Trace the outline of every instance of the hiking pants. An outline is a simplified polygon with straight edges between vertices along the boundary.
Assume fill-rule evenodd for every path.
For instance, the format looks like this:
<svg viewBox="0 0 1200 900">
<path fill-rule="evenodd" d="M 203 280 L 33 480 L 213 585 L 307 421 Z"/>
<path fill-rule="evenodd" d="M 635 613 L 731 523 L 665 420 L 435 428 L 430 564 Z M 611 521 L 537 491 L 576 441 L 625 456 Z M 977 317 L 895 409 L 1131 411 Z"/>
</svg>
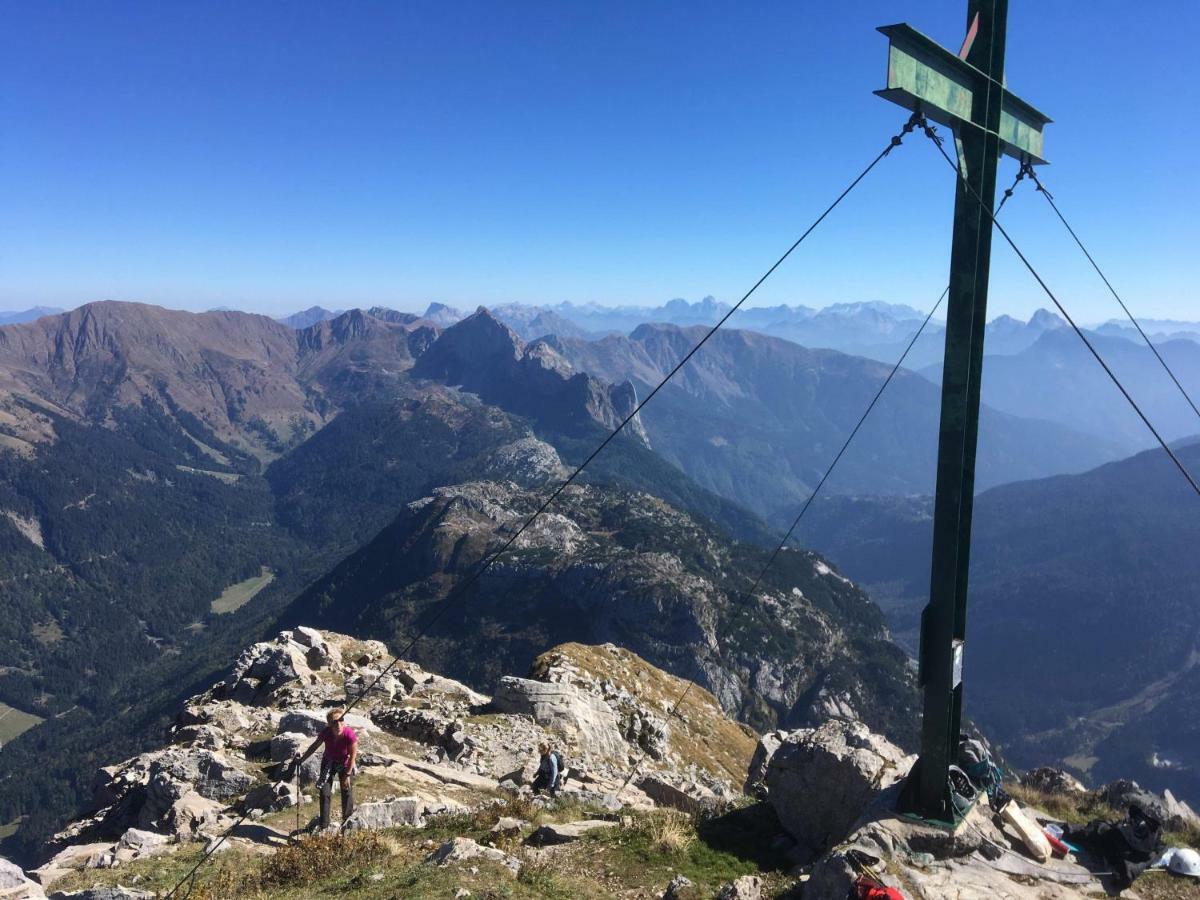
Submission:
<svg viewBox="0 0 1200 900">
<path fill-rule="evenodd" d="M 342 824 L 344 825 L 354 811 L 353 788 L 353 777 L 342 764 L 331 764 L 327 766 L 322 764 L 322 783 L 320 789 L 320 828 L 327 828 L 330 824 L 330 811 L 334 781 L 340 782 Z M 345 781 L 341 782 L 342 777 Z"/>
<path fill-rule="evenodd" d="M 532 789 L 535 794 L 545 789 L 553 799 L 557 797 L 558 783 L 551 784 L 549 773 L 540 771 L 536 775 L 532 785 Z"/>
</svg>

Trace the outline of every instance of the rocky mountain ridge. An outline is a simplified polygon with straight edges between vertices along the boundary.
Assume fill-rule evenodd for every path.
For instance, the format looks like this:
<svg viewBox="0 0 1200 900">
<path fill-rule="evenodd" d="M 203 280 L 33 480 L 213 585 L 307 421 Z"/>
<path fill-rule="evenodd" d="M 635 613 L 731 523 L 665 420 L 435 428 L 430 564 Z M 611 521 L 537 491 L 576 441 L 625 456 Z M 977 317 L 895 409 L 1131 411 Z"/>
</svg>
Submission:
<svg viewBox="0 0 1200 900">
<path fill-rule="evenodd" d="M 757 510 L 772 522 L 790 522 L 891 369 L 888 365 L 830 350 L 815 350 L 749 330 L 725 329 L 715 334 L 641 414 L 652 446 L 704 487 Z M 905 369 L 898 372 L 825 489 L 830 492 L 896 494 L 932 492 L 935 477 L 939 392 L 933 383 Z M 1034 421 L 987 408 L 982 411 L 978 479 L 981 488 L 1030 477 L 1082 470 L 1118 457 L 1116 450 L 1093 438 L 1046 421 Z M 536 343 L 550 346 L 575 368 L 609 381 L 630 380 L 643 394 L 662 379 L 706 333 L 702 326 L 641 325 L 628 336 L 609 336 L 595 341 L 552 337 Z"/>
<path fill-rule="evenodd" d="M 1151 874 L 1137 882 L 1138 892 L 1122 890 L 1106 860 L 1085 848 L 1063 859 L 1033 862 L 1017 837 L 979 801 L 954 832 L 895 814 L 896 795 L 914 759 L 856 720 L 834 716 L 806 728 L 757 736 L 725 717 L 714 696 L 694 686 L 677 706 L 686 685 L 615 645 L 562 645 L 538 657 L 528 677 L 501 676 L 489 696 L 406 661 L 392 662 L 383 644 L 301 626 L 245 649 L 225 678 L 185 702 L 159 747 L 96 771 L 91 809 L 52 839 L 28 872 L 0 859 L 0 896 L 11 899 L 153 900 L 210 854 L 187 890 L 201 900 L 315 896 L 332 888 L 347 897 L 466 898 L 475 892 L 513 896 L 749 900 L 841 900 L 864 872 L 909 900 L 1078 900 L 1103 895 L 1154 900 L 1196 896 Z M 1043 768 L 1012 785 L 1028 818 L 1059 823 L 1039 803 L 1102 812 L 1137 802 L 1181 834 L 1200 837 L 1200 821 L 1187 806 L 1121 781 L 1089 796 L 1063 773 Z M 296 768 L 289 763 L 324 725 L 326 709 L 356 702 L 345 721 L 359 736 L 355 810 L 320 834 L 312 800 L 320 770 L 317 757 Z M 531 793 L 540 742 L 563 753 L 568 773 L 556 799 Z"/>
<path fill-rule="evenodd" d="M 353 402 L 384 390 L 395 390 L 422 356 L 434 351 L 418 376 L 464 387 L 525 415 L 532 415 L 568 431 L 577 431 L 585 421 L 612 427 L 637 401 L 629 388 L 605 385 L 540 351 L 527 351 L 520 339 L 483 310 L 445 332 L 426 320 L 376 310 L 384 319 L 356 309 L 297 330 L 264 316 L 227 311 L 196 314 L 131 303 L 100 302 L 28 323 L 0 328 L 0 432 L 6 445 L 27 453 L 54 436 L 53 416 L 111 426 L 121 410 L 152 405 L 163 408 L 214 461 L 224 463 L 225 447 L 266 462 L 308 437 Z M 511 355 L 508 366 L 477 375 L 462 354 L 480 350 L 493 362 Z"/>
<path fill-rule="evenodd" d="M 713 692 L 727 711 L 759 727 L 803 724 L 833 712 L 860 717 L 903 743 L 911 743 L 915 695 L 904 655 L 890 641 L 880 612 L 863 593 L 814 554 L 790 549 L 781 554 L 753 596 L 744 596 L 765 560 L 765 550 L 730 541 L 710 526 L 651 495 L 576 484 L 566 489 L 548 511 L 461 597 L 454 587 L 542 503 L 543 492 L 503 482 L 479 481 L 443 487 L 410 504 L 397 519 L 298 598 L 283 619 L 284 625 L 303 622 L 394 641 L 438 617 L 415 651 L 418 662 L 482 688 L 519 661 L 561 642 L 615 643 L 676 674 L 693 679 Z"/>
<path fill-rule="evenodd" d="M 47 890 L 146 860 L 212 844 L 244 814 L 250 819 L 233 831 L 226 846 L 235 852 L 287 844 L 298 803 L 307 807 L 302 826 L 316 813 L 309 792 L 320 770 L 315 756 L 291 780 L 285 765 L 324 726 L 325 710 L 355 698 L 358 705 L 346 721 L 359 735 L 360 776 L 356 810 L 346 830 L 411 826 L 498 802 L 507 795 L 529 795 L 540 742 L 549 741 L 569 760 L 571 774 L 562 791 L 565 799 L 610 811 L 723 804 L 737 795 L 754 747 L 754 733 L 728 720 L 712 696 L 696 687 L 671 718 L 669 713 L 685 684 L 614 645 L 556 647 L 536 659 L 530 678 L 503 676 L 490 697 L 404 661 L 383 674 L 391 658 L 382 644 L 300 626 L 245 650 L 225 679 L 185 703 L 169 732 L 166 745 L 96 772 L 91 812 L 51 839 L 31 877 Z"/>
</svg>

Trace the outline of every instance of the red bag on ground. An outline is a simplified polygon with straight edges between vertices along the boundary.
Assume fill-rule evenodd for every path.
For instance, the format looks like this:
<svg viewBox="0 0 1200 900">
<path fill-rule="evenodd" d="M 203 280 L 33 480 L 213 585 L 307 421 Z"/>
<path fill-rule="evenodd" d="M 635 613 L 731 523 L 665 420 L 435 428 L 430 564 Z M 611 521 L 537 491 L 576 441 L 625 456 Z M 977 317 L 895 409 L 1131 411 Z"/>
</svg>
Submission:
<svg viewBox="0 0 1200 900">
<path fill-rule="evenodd" d="M 864 876 L 859 876 L 854 885 L 853 900 L 906 900 L 903 894 L 897 889 L 884 886 Z"/>
</svg>

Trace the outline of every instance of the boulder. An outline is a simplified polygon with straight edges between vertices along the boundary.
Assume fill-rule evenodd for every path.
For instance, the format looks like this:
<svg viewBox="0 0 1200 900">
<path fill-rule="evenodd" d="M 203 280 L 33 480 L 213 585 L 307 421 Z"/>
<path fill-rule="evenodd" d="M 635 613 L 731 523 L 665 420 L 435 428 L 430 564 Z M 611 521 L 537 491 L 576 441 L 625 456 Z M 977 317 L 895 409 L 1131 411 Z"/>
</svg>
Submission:
<svg viewBox="0 0 1200 900">
<path fill-rule="evenodd" d="M 425 806 L 422 800 L 414 797 L 405 797 L 364 803 L 358 806 L 343 828 L 347 830 L 375 830 L 402 827 L 424 827 L 425 823 L 424 816 Z"/>
<path fill-rule="evenodd" d="M 662 895 L 661 900 L 682 900 L 689 888 L 693 887 L 693 882 L 689 879 L 682 875 L 677 875 L 670 881 Z"/>
<path fill-rule="evenodd" d="M 295 786 L 290 782 L 283 781 L 272 784 L 263 784 L 248 792 L 243 799 L 241 805 L 244 811 L 260 810 L 265 813 L 274 812 L 294 806 L 298 803 L 299 799 Z"/>
<path fill-rule="evenodd" d="M 386 703 L 391 703 L 400 689 L 400 683 L 391 674 L 381 674 L 380 670 L 364 669 L 357 673 L 348 675 L 344 679 L 343 684 L 345 696 L 349 700 L 357 700 L 369 694 L 371 698 L 376 698 Z"/>
<path fill-rule="evenodd" d="M 1200 828 L 1200 816 L 1185 802 L 1177 799 L 1168 788 L 1163 794 L 1163 801 L 1172 820 L 1177 820 L 1185 825 L 1180 826 L 1181 831 L 1183 827 Z"/>
<path fill-rule="evenodd" d="M 192 838 L 204 828 L 216 822 L 221 813 L 222 806 L 216 802 L 203 797 L 194 791 L 188 791 L 171 805 L 162 819 L 162 826 L 169 834 L 184 838 Z"/>
<path fill-rule="evenodd" d="M 1122 814 L 1133 804 L 1139 805 L 1148 813 L 1156 818 L 1169 830 L 1179 830 L 1187 828 L 1195 824 L 1176 806 L 1175 810 L 1165 799 L 1139 786 L 1136 782 L 1122 779 L 1107 784 L 1097 792 L 1100 799 Z"/>
<path fill-rule="evenodd" d="M 762 735 L 758 740 L 754 754 L 751 759 L 746 780 L 743 789 L 744 793 L 751 796 L 765 796 L 766 790 L 764 782 L 768 766 L 771 758 L 781 745 L 787 734 L 785 731 L 773 731 Z"/>
<path fill-rule="evenodd" d="M 704 785 L 691 781 L 682 781 L 676 784 L 658 775 L 648 775 L 637 780 L 637 787 L 641 790 L 658 806 L 674 808 L 687 813 L 712 811 L 719 807 L 720 800 L 715 793 Z"/>
<path fill-rule="evenodd" d="M 305 709 L 288 712 L 281 718 L 277 729 L 277 733 L 300 733 L 312 739 L 326 726 L 326 710 Z M 360 740 L 375 730 L 371 720 L 362 715 L 351 713 L 344 717 L 344 724 L 352 727 Z"/>
<path fill-rule="evenodd" d="M 28 873 L 45 888 L 75 870 L 87 868 L 95 868 L 104 855 L 111 852 L 113 845 L 109 843 L 71 844 L 63 848 L 44 864 Z"/>
<path fill-rule="evenodd" d="M 1050 767 L 1038 767 L 1024 774 L 1021 778 L 1022 785 L 1046 793 L 1082 793 L 1087 790 L 1082 783 L 1064 770 Z"/>
<path fill-rule="evenodd" d="M 519 860 L 495 848 L 481 846 L 475 841 L 469 838 L 455 837 L 441 845 L 427 860 L 440 866 L 472 860 L 485 859 L 498 863 L 509 869 L 514 875 L 518 873 L 521 865 Z"/>
<path fill-rule="evenodd" d="M 169 837 L 158 833 L 130 827 L 120 838 L 117 845 L 118 849 L 127 849 L 135 851 L 140 854 L 151 854 L 157 849 L 166 847 L 169 843 Z"/>
<path fill-rule="evenodd" d="M 144 799 L 137 816 L 137 827 L 152 829 L 161 824 L 177 802 L 193 791 L 208 800 L 230 800 L 248 790 L 253 785 L 253 778 L 236 762 L 218 751 L 172 748 L 153 757 L 149 763 Z"/>
<path fill-rule="evenodd" d="M 612 757 L 619 757 L 628 751 L 629 746 L 622 736 L 620 724 L 613 709 L 597 697 L 567 683 L 550 683 L 506 676 L 501 678 L 492 700 L 492 708 L 501 713 L 531 716 L 536 723 L 553 732 L 563 734 L 591 752 Z"/>
<path fill-rule="evenodd" d="M 298 732 L 283 732 L 271 737 L 269 755 L 272 761 L 286 766 L 294 756 L 306 750 L 314 738 Z M 315 784 L 320 772 L 320 753 L 315 753 L 306 759 L 300 768 L 301 785 Z M 282 769 L 279 778 L 283 775 Z"/>
<path fill-rule="evenodd" d="M 398 707 L 389 707 L 372 713 L 372 722 L 390 734 L 420 743 L 436 746 L 442 746 L 448 737 L 456 728 L 455 720 L 432 710 Z"/>
<path fill-rule="evenodd" d="M 513 817 L 502 816 L 490 830 L 492 834 L 503 835 L 514 835 L 520 832 L 523 828 L 527 827 L 529 823 L 525 820 Z"/>
<path fill-rule="evenodd" d="M 330 667 L 340 664 L 342 659 L 340 650 L 328 642 L 324 635 L 316 629 L 304 626 L 299 626 L 294 630 L 293 639 L 302 646 L 307 648 L 305 655 L 308 666 L 312 669 L 318 669 Z"/>
<path fill-rule="evenodd" d="M 4 900 L 43 900 L 45 894 L 41 886 L 26 877 L 22 869 L 12 862 L 0 857 L 0 897 Z"/>
<path fill-rule="evenodd" d="M 225 733 L 219 728 L 211 724 L 197 724 L 184 726 L 177 729 L 172 736 L 172 742 L 176 744 L 187 745 L 203 749 L 220 750 L 225 748 L 227 742 Z"/>
<path fill-rule="evenodd" d="M 765 781 L 770 802 L 784 827 L 803 849 L 815 853 L 841 841 L 882 790 L 899 781 L 908 771 L 914 760 L 883 737 L 872 733 L 862 722 L 831 720 L 814 729 L 802 729 L 787 735 L 769 761 Z"/>
<path fill-rule="evenodd" d="M 253 784 L 253 778 L 238 762 L 218 751 L 200 750 L 168 750 L 151 763 L 149 771 L 151 785 L 156 778 L 163 777 L 192 786 L 197 793 L 210 799 L 223 800 L 230 799 L 243 793 Z"/>
<path fill-rule="evenodd" d="M 578 840 L 589 833 L 616 827 L 617 823 L 605 820 L 582 820 L 568 823 L 549 823 L 541 825 L 529 838 L 530 842 L 536 845 L 555 845 L 567 843 Z"/>
<path fill-rule="evenodd" d="M 280 688 L 298 681 L 309 685 L 316 681 L 307 660 L 308 649 L 288 638 L 286 631 L 275 642 L 255 644 L 241 654 L 231 677 L 215 692 L 219 699 L 231 699 L 239 703 L 252 706 L 270 704 L 273 696 Z"/>
<path fill-rule="evenodd" d="M 717 900 L 761 900 L 762 894 L 763 881 L 759 876 L 751 875 L 746 875 L 724 885 L 717 893 Z"/>
</svg>

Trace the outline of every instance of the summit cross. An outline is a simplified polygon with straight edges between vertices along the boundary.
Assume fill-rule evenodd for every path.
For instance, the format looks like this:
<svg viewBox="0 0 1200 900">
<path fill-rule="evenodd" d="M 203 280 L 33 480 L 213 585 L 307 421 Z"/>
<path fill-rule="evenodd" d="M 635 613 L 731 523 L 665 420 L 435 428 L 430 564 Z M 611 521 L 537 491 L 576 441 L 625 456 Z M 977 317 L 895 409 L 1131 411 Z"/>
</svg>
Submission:
<svg viewBox="0 0 1200 900">
<path fill-rule="evenodd" d="M 876 94 L 953 130 L 960 174 L 956 185 L 940 421 L 930 598 L 922 614 L 918 680 L 923 691 L 922 753 L 903 794 L 902 806 L 927 818 L 955 822 L 949 786 L 949 767 L 956 758 L 962 715 L 963 667 L 976 452 L 996 177 L 1000 154 L 1012 155 L 1023 164 L 1043 164 L 1043 128 L 1051 119 L 1007 90 L 1003 80 L 1008 0 L 969 0 L 966 37 L 957 55 L 904 23 L 878 28 L 890 40 L 887 87 Z"/>
</svg>

